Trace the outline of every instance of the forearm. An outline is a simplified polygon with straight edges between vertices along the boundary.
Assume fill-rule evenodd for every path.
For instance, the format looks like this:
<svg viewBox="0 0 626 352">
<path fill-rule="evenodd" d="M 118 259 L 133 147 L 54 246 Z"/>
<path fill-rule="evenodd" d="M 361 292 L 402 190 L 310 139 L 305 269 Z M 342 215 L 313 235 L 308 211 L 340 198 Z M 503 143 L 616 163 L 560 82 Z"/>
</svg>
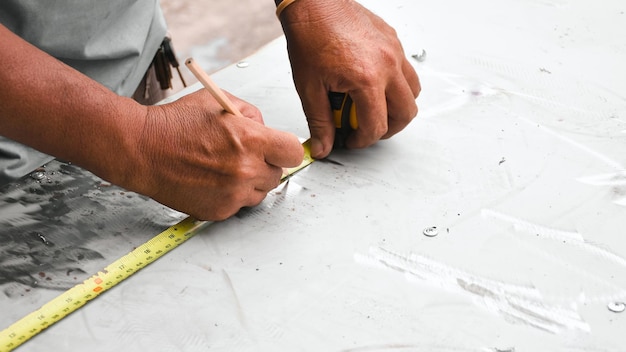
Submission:
<svg viewBox="0 0 626 352">
<path fill-rule="evenodd" d="M 0 25 L 0 47 L 9 48 L 0 52 L 0 60 L 3 64 L 0 74 L 0 134 L 54 156 L 76 163 L 113 182 L 125 183 L 123 177 L 130 170 L 115 170 L 123 165 L 131 165 L 134 157 L 133 140 L 141 131 L 145 118 L 147 108 L 140 105 L 130 99 L 118 96 L 103 86 L 29 44 Z M 120 162 L 120 158 L 128 158 L 128 163 Z"/>
</svg>

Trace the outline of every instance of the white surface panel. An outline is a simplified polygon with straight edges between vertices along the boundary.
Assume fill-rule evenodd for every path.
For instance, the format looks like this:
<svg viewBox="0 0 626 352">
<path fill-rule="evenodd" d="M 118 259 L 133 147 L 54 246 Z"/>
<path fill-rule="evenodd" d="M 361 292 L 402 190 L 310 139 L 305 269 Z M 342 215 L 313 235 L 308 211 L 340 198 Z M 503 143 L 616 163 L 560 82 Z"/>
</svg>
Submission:
<svg viewBox="0 0 626 352">
<path fill-rule="evenodd" d="M 423 63 L 410 58 L 422 81 L 418 118 L 401 134 L 366 150 L 334 152 L 330 158 L 344 165 L 316 162 L 271 194 L 261 205 L 207 228 L 191 240 L 27 343 L 22 350 L 168 351 L 623 351 L 626 316 L 608 310 L 610 303 L 626 301 L 626 86 L 626 5 L 616 0 L 603 2 L 530 0 L 417 2 L 405 0 L 373 1 L 363 2 L 397 28 L 408 57 L 426 51 Z M 306 137 L 309 133 L 292 83 L 283 38 L 248 59 L 248 68 L 229 67 L 213 76 L 223 88 L 260 107 L 267 124 Z M 0 298 L 1 312 L 13 310 L 12 303 L 26 298 Z M 437 237 L 424 236 L 423 229 L 437 226 Z M 46 298 L 50 291 L 32 289 Z"/>
</svg>

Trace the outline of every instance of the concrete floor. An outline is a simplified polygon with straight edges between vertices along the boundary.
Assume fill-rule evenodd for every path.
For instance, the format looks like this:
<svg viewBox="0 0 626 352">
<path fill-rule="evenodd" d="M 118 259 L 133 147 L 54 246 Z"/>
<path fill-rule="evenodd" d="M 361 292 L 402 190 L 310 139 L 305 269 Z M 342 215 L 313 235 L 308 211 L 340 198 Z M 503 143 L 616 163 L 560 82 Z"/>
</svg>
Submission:
<svg viewBox="0 0 626 352">
<path fill-rule="evenodd" d="M 224 0 L 160 0 L 166 18 L 175 49 L 181 65 L 186 58 L 193 57 L 209 73 L 213 72 L 240 60 L 253 53 L 261 47 L 282 34 L 281 26 L 274 13 L 275 9 L 274 2 L 270 0 L 242 0 L 238 1 Z M 196 82 L 192 74 L 185 68 L 180 68 L 188 84 Z M 175 79 L 173 93 L 181 88 L 179 80 Z"/>
</svg>

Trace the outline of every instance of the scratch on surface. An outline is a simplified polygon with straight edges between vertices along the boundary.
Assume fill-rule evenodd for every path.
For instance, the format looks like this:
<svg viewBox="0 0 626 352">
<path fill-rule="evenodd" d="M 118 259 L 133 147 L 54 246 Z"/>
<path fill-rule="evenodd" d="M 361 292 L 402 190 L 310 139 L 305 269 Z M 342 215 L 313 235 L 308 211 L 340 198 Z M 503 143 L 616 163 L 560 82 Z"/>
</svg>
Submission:
<svg viewBox="0 0 626 352">
<path fill-rule="evenodd" d="M 577 232 L 559 230 L 536 224 L 525 220 L 490 209 L 481 209 L 481 216 L 488 219 L 490 218 L 502 221 L 511 224 L 515 230 L 535 234 L 540 234 L 545 237 L 557 241 L 572 241 L 583 242 L 584 238 Z"/>
<path fill-rule="evenodd" d="M 531 286 L 513 284 L 476 276 L 461 270 L 418 254 L 403 255 L 380 247 L 371 247 L 368 255 L 355 254 L 355 259 L 357 263 L 388 269 L 402 273 L 410 280 L 416 280 L 477 298 L 474 301 L 514 322 L 523 323 L 553 333 L 558 333 L 564 330 L 578 330 L 589 332 L 591 327 L 579 316 L 574 303 L 566 306 L 545 303 L 540 292 L 535 287 Z"/>
<path fill-rule="evenodd" d="M 535 121 L 530 120 L 521 116 L 517 116 L 518 119 L 532 126 L 537 126 L 543 131 L 560 140 L 576 148 L 601 161 L 607 165 L 620 172 L 625 172 L 626 168 L 620 163 L 599 152 L 596 151 L 587 146 L 576 141 L 563 135 L 558 133 L 551 129 L 542 125 Z"/>
<path fill-rule="evenodd" d="M 626 193 L 626 172 L 622 171 L 622 172 L 603 174 L 596 175 L 578 178 L 577 181 L 590 185 L 599 187 L 603 186 L 612 188 L 615 195 L 614 203 L 621 206 L 626 206 L 626 196 L 623 195 Z"/>
<path fill-rule="evenodd" d="M 87 315 L 85 312 L 85 310 L 80 310 L 81 314 L 81 317 L 83 321 L 83 325 L 87 331 L 88 335 L 92 338 L 92 341 L 96 342 L 100 342 L 98 338 L 91 328 L 90 321 L 89 323 L 89 319 L 87 319 Z"/>
<path fill-rule="evenodd" d="M 583 183 L 596 186 L 622 186 L 626 185 L 626 172 L 620 172 L 616 173 L 610 173 L 584 177 L 578 178 L 577 180 Z"/>
<path fill-rule="evenodd" d="M 223 276 L 226 283 L 228 287 L 231 291 L 233 295 L 235 302 L 237 310 L 237 315 L 240 322 L 242 326 L 248 333 L 251 337 L 253 336 L 250 329 L 242 307 L 239 299 L 231 280 L 226 270 L 222 269 Z"/>
<path fill-rule="evenodd" d="M 464 347 L 457 347 L 428 344 L 414 344 L 392 343 L 387 344 L 382 344 L 363 346 L 346 349 L 342 349 L 341 352 L 372 352 L 395 351 L 402 351 L 406 350 L 411 351 L 423 351 L 446 352 L 479 352 L 486 351 L 486 349 L 475 349 Z M 487 349 L 490 351 L 495 351 L 492 349 Z"/>
<path fill-rule="evenodd" d="M 406 349 L 414 349 L 420 347 L 424 347 L 411 344 L 382 344 L 380 345 L 364 346 L 360 347 L 345 349 L 341 350 L 341 352 L 356 352 L 377 351 L 403 350 Z"/>
<path fill-rule="evenodd" d="M 592 255 L 597 256 L 624 267 L 626 267 L 626 260 L 622 257 L 614 253 L 585 241 L 583 237 L 576 232 L 570 232 L 558 230 L 534 224 L 518 218 L 489 209 L 482 209 L 481 213 L 483 217 L 497 219 L 513 225 L 514 229 L 518 231 L 514 235 L 525 234 L 533 237 L 539 233 L 543 238 L 581 249 Z M 581 295 L 578 300 L 580 302 L 605 303 L 608 301 L 618 301 L 623 300 L 626 296 L 626 290 L 622 287 L 610 281 L 601 279 L 596 273 L 583 270 L 575 270 L 576 274 L 582 275 L 591 281 L 595 282 L 600 285 L 606 286 L 613 293 L 605 294 L 597 294 L 593 296 Z M 559 259 L 552 253 L 530 246 L 530 248 L 541 253 L 549 260 L 557 263 L 561 265 L 565 268 L 570 268 L 570 263 Z M 576 239 L 580 236 L 580 240 Z"/>
<path fill-rule="evenodd" d="M 510 223 L 520 233 L 525 233 L 533 235 L 540 234 L 546 238 L 557 241 L 564 241 L 566 245 L 578 247 L 587 252 L 593 254 L 617 264 L 626 268 L 626 259 L 614 253 L 585 241 L 582 235 L 577 232 L 571 232 L 554 229 L 536 224 L 505 214 L 489 209 L 481 209 L 481 215 L 486 218 L 493 218 Z"/>
</svg>

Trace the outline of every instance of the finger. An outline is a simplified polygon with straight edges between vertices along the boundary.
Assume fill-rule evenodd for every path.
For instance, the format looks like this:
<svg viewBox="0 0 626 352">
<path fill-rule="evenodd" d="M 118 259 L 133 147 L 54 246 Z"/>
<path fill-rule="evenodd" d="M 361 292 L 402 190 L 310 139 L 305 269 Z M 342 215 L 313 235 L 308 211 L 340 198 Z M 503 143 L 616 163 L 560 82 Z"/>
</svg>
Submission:
<svg viewBox="0 0 626 352">
<path fill-rule="evenodd" d="M 254 121 L 262 125 L 264 125 L 264 120 L 262 115 L 259 109 L 254 106 L 249 104 L 241 105 L 234 103 L 237 105 L 244 117 Z"/>
<path fill-rule="evenodd" d="M 412 89 L 407 81 L 401 76 L 399 76 L 389 84 L 386 91 L 388 115 L 388 131 L 381 137 L 384 139 L 389 138 L 406 127 L 417 114 L 417 107 Z"/>
<path fill-rule="evenodd" d="M 414 100 L 418 97 L 421 91 L 421 85 L 417 74 L 413 66 L 409 62 L 408 60 L 404 59 L 402 66 L 402 71 L 407 82 L 413 94 Z"/>
<path fill-rule="evenodd" d="M 374 89 L 362 90 L 350 92 L 353 101 L 356 106 L 356 110 L 358 122 L 358 128 L 347 137 L 346 144 L 347 148 L 364 148 L 373 144 L 381 138 L 387 131 L 387 105 L 384 90 Z"/>
<path fill-rule="evenodd" d="M 243 207 L 252 207 L 257 205 L 261 203 L 267 196 L 268 192 L 264 191 L 257 190 L 255 189 L 250 193 L 250 197 L 248 203 Z"/>
<path fill-rule="evenodd" d="M 250 184 L 246 187 L 240 189 L 236 194 L 232 194 L 231 198 L 226 198 L 221 202 L 221 206 L 214 210 L 214 214 L 211 214 L 212 220 L 224 220 L 237 213 L 242 208 L 256 206 L 264 200 L 269 192 L 278 186 L 279 182 L 279 178 L 275 179 L 272 176 L 262 183 L 257 182 L 256 186 Z M 271 174 L 275 174 L 274 170 Z"/>
<path fill-rule="evenodd" d="M 264 124 L 264 120 L 260 111 L 257 107 L 247 102 L 246 101 L 235 96 L 224 90 L 224 92 L 227 96 L 239 110 L 243 116 L 261 124 Z"/>
<path fill-rule="evenodd" d="M 313 158 L 320 159 L 326 157 L 331 151 L 333 146 L 335 135 L 335 128 L 329 99 L 327 90 L 321 88 L 313 90 L 301 95 L 303 106 L 306 116 L 311 136 L 311 154 Z"/>
<path fill-rule="evenodd" d="M 256 186 L 247 193 L 247 198 L 241 206 L 255 206 L 262 202 L 266 197 L 269 192 L 274 189 L 280 184 L 280 180 L 282 176 L 282 169 L 277 167 L 267 166 L 272 168 L 267 175 L 261 180 L 257 180 Z"/>
<path fill-rule="evenodd" d="M 283 168 L 279 167 L 267 164 L 264 171 L 261 175 L 258 180 L 255 180 L 255 190 L 267 193 L 268 192 L 276 188 L 280 183 L 283 173 Z"/>
<path fill-rule="evenodd" d="M 265 136 L 263 148 L 263 152 L 266 163 L 280 168 L 285 167 L 294 167 L 300 165 L 304 157 L 304 150 L 297 137 L 293 134 L 269 128 L 265 128 Z"/>
</svg>

